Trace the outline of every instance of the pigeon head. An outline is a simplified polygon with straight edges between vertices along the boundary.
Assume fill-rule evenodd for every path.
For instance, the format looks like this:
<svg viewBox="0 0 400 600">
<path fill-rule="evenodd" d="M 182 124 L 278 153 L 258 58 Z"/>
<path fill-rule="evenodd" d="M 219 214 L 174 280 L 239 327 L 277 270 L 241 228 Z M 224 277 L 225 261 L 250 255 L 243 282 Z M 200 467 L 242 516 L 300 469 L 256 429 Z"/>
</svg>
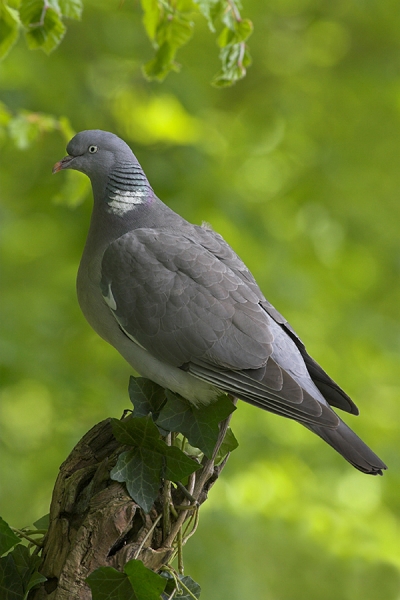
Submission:
<svg viewBox="0 0 400 600">
<path fill-rule="evenodd" d="M 79 133 L 73 137 L 67 146 L 67 151 L 68 155 L 54 165 L 53 170 L 53 174 L 64 169 L 74 169 L 82 172 L 92 179 L 104 174 L 110 172 L 118 161 L 131 162 L 137 162 L 129 146 L 122 140 L 115 135 L 106 131 L 96 130 L 87 130 Z"/>
<path fill-rule="evenodd" d="M 153 198 L 154 193 L 136 158 L 127 144 L 115 135 L 109 132 L 98 130 L 86 130 L 75 135 L 67 145 L 68 155 L 54 165 L 53 173 L 66 169 L 74 169 L 87 175 L 91 179 L 95 203 L 100 206 L 105 206 L 107 211 L 121 217 L 139 205 L 146 205 L 148 200 Z"/>
</svg>

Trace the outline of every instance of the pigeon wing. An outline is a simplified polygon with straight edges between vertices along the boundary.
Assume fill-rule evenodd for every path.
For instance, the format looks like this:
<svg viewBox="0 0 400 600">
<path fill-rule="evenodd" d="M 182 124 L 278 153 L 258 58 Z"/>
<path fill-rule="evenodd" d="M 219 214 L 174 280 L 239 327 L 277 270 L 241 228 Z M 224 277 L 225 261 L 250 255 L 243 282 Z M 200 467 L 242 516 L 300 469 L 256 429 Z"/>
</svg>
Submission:
<svg viewBox="0 0 400 600">
<path fill-rule="evenodd" d="M 229 264 L 200 243 L 197 236 L 184 235 L 166 230 L 145 228 L 130 231 L 110 244 L 104 255 L 102 263 L 102 291 L 105 299 L 123 331 L 135 342 L 162 361 L 181 368 L 227 392 L 265 409 L 303 422 L 335 427 L 339 421 L 311 381 L 298 349 L 292 341 L 267 313 L 261 304 L 263 297 L 253 278 L 236 273 Z"/>
<path fill-rule="evenodd" d="M 296 332 L 288 322 L 279 312 L 262 294 L 252 274 L 241 260 L 221 235 L 213 231 L 210 226 L 205 224 L 201 227 L 197 227 L 198 236 L 201 241 L 201 244 L 213 253 L 225 264 L 235 272 L 243 281 L 247 283 L 254 293 L 259 295 L 262 306 L 274 321 L 279 324 L 282 328 L 291 338 L 299 349 L 311 378 L 324 397 L 330 405 L 355 415 L 359 414 L 358 408 L 352 400 L 307 352 L 305 347 L 301 339 Z"/>
</svg>

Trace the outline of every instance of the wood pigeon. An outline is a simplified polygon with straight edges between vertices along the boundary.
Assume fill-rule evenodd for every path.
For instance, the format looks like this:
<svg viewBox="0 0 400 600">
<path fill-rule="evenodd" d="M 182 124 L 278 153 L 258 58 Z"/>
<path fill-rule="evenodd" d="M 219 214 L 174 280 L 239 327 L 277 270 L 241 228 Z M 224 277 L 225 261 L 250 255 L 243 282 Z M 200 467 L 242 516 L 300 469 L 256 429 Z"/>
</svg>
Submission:
<svg viewBox="0 0 400 600">
<path fill-rule="evenodd" d="M 74 169 L 86 174 L 91 180 L 94 198 L 94 206 L 88 235 L 77 277 L 77 293 L 80 306 L 88 322 L 101 337 L 115 347 L 139 374 L 179 394 L 195 405 L 210 403 L 223 391 L 260 408 L 297 421 L 321 437 L 355 467 L 364 473 L 381 475 L 386 466 L 377 456 L 332 410 L 332 406 L 357 415 L 358 409 L 350 398 L 307 353 L 303 343 L 285 319 L 265 298 L 249 270 L 224 239 L 207 225 L 197 226 L 188 222 L 158 199 L 130 147 L 114 134 L 99 130 L 87 130 L 76 134 L 67 146 L 68 155 L 56 164 L 53 170 Z"/>
</svg>

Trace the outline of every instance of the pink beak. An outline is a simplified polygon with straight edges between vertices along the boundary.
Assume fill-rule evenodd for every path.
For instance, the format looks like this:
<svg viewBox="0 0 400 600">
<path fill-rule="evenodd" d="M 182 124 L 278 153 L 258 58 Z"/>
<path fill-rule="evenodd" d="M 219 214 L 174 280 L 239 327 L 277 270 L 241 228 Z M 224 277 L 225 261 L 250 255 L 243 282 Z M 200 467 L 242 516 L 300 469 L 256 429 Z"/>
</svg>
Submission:
<svg viewBox="0 0 400 600">
<path fill-rule="evenodd" d="M 53 174 L 63 169 L 68 168 L 68 165 L 73 158 L 73 157 L 68 155 L 61 160 L 56 163 L 53 168 L 52 171 Z"/>
</svg>

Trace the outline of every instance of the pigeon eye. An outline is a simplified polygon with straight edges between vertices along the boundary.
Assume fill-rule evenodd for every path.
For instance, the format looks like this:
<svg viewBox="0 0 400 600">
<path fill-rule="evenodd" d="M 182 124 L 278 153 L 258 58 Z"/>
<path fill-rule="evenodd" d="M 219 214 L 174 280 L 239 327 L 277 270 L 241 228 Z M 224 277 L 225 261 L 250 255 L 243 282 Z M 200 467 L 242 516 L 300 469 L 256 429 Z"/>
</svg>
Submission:
<svg viewBox="0 0 400 600">
<path fill-rule="evenodd" d="M 89 153 L 96 153 L 98 149 L 99 148 L 95 145 L 90 145 L 88 149 Z"/>
</svg>

